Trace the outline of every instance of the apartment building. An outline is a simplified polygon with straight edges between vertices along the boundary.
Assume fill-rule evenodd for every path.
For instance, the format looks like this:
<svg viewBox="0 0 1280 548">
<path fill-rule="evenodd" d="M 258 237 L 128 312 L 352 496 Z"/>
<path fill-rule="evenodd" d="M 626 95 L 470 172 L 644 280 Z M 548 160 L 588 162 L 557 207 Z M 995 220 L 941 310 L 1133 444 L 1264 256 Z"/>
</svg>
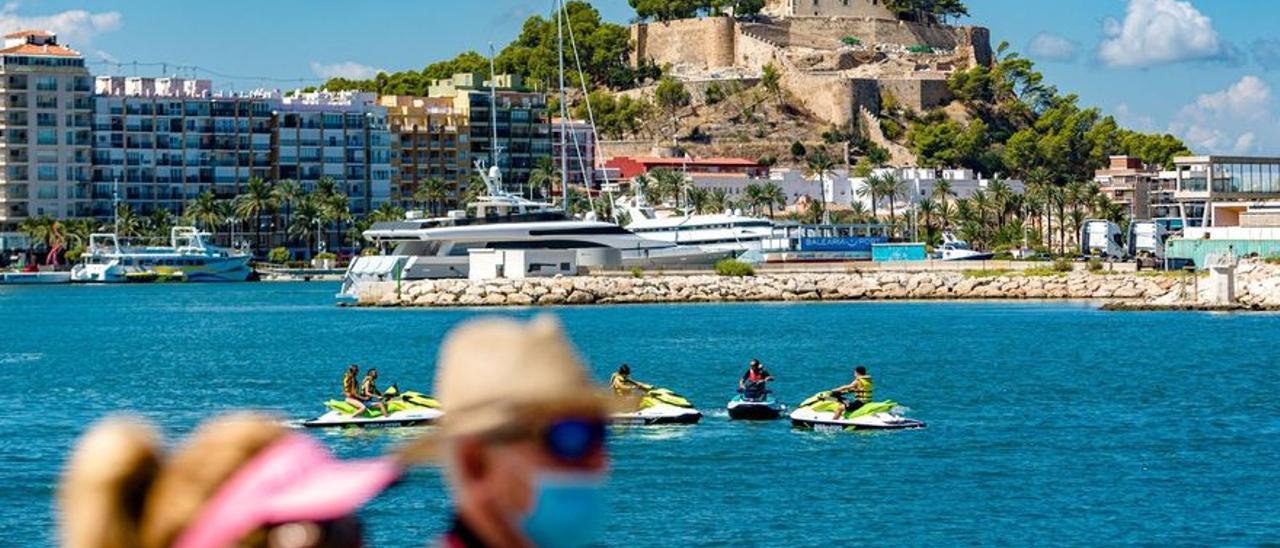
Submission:
<svg viewBox="0 0 1280 548">
<path fill-rule="evenodd" d="M 465 120 L 469 129 L 468 160 L 482 159 L 491 163 L 495 152 L 494 123 L 496 118 L 496 141 L 497 163 L 503 169 L 504 183 L 509 191 L 527 193 L 530 173 L 536 165 L 538 158 L 552 156 L 552 136 L 549 118 L 546 113 L 547 101 L 546 94 L 525 88 L 519 75 L 497 75 L 494 81 L 496 100 L 496 117 L 492 109 L 490 83 L 478 74 L 455 74 L 452 78 L 436 81 L 429 89 L 429 97 L 451 100 L 455 112 Z"/>
<path fill-rule="evenodd" d="M 24 246 L 26 241 L 17 232 L 19 224 L 29 218 L 45 216 L 61 219 L 87 215 L 89 208 L 91 105 L 92 80 L 80 53 L 59 43 L 55 34 L 45 31 L 26 30 L 5 35 L 4 48 L 0 50 L 0 120 L 0 138 L 0 249 Z"/>
<path fill-rule="evenodd" d="M 565 143 L 563 149 L 567 165 L 566 173 L 568 182 L 572 186 L 586 187 L 589 182 L 597 183 L 596 148 L 596 137 L 594 128 L 587 120 L 562 120 L 556 116 L 551 122 L 553 159 L 559 167 L 562 150 L 561 142 Z"/>
<path fill-rule="evenodd" d="M 457 208 L 471 172 L 470 137 L 467 118 L 454 109 L 453 99 L 406 96 L 381 96 L 378 103 L 386 108 L 391 138 L 391 200 L 406 210 L 424 206 L 415 200 L 414 194 L 424 181 L 437 178 L 448 186 L 447 208 Z"/>
<path fill-rule="evenodd" d="M 297 180 L 306 191 L 313 191 L 321 179 L 332 179 L 350 197 L 350 211 L 355 216 L 365 215 L 391 199 L 391 139 L 386 108 L 378 104 L 375 94 L 363 92 L 339 92 L 317 91 L 284 95 L 273 100 L 277 139 L 276 158 L 271 180 Z"/>
<path fill-rule="evenodd" d="M 178 216 L 190 200 L 205 192 L 213 192 L 218 199 L 230 199 L 241 193 L 250 178 L 272 179 L 273 103 L 270 94 L 214 94 L 209 81 L 173 78 L 103 77 L 96 78 L 93 111 L 92 215 L 99 218 L 111 217 L 114 197 L 144 216 L 162 208 Z"/>
<path fill-rule="evenodd" d="M 1271 225 L 1275 209 L 1280 207 L 1280 157 L 1189 156 L 1174 158 L 1176 187 L 1174 196 L 1181 210 L 1180 214 L 1188 227 L 1255 227 Z"/>
</svg>

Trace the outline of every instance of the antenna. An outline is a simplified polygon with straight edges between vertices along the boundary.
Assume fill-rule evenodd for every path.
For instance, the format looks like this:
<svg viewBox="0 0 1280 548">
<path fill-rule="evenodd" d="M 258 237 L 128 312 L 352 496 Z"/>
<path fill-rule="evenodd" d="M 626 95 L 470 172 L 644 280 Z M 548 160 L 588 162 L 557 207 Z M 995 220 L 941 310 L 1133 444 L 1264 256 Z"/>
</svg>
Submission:
<svg viewBox="0 0 1280 548">
<path fill-rule="evenodd" d="M 495 54 L 494 44 L 490 41 L 489 45 L 490 55 L 490 84 L 491 138 L 492 167 L 498 167 L 499 163 L 498 128 L 497 127 L 497 112 L 498 106 L 497 102 L 496 89 Z"/>
</svg>

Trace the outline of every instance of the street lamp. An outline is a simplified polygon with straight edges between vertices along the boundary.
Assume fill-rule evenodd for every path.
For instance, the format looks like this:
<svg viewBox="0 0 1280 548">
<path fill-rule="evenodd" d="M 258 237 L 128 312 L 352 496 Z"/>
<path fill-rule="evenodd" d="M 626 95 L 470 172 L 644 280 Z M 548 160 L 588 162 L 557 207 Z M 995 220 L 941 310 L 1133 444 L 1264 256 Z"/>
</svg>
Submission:
<svg viewBox="0 0 1280 548">
<path fill-rule="evenodd" d="M 317 250 L 319 253 L 323 253 L 325 245 L 323 241 L 321 241 L 321 219 L 313 219 L 312 223 L 316 225 L 316 236 Z"/>
<path fill-rule="evenodd" d="M 230 244 L 233 249 L 239 249 L 236 241 L 235 226 L 236 217 L 227 217 L 226 221 L 230 227 Z"/>
</svg>

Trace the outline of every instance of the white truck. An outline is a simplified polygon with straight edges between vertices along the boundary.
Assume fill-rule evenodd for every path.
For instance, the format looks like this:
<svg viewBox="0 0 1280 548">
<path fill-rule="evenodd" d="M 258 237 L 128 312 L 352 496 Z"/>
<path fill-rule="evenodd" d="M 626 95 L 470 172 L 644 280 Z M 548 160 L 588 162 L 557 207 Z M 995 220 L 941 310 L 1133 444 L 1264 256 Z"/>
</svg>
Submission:
<svg viewBox="0 0 1280 548">
<path fill-rule="evenodd" d="M 1126 250 L 1123 244 L 1122 234 L 1118 225 L 1108 220 L 1086 220 L 1082 225 L 1079 239 L 1081 254 L 1085 256 L 1099 256 L 1113 260 L 1120 260 L 1126 257 Z"/>
<path fill-rule="evenodd" d="M 1133 221 L 1130 226 L 1128 251 L 1130 256 L 1134 257 L 1138 262 L 1139 268 L 1146 266 L 1157 268 L 1163 264 L 1165 257 L 1165 245 L 1170 235 L 1163 224 L 1156 221 Z"/>
</svg>

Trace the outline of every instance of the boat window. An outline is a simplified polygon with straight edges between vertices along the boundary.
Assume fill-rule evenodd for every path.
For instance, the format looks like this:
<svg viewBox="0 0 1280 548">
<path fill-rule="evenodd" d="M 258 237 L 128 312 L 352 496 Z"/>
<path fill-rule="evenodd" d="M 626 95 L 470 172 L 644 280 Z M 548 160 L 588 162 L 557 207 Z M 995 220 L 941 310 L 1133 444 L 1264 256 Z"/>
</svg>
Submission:
<svg viewBox="0 0 1280 548">
<path fill-rule="evenodd" d="M 577 228 L 535 230 L 530 230 L 530 235 L 535 236 L 557 236 L 580 235 L 628 235 L 633 234 L 627 230 L 615 225 Z"/>
</svg>

